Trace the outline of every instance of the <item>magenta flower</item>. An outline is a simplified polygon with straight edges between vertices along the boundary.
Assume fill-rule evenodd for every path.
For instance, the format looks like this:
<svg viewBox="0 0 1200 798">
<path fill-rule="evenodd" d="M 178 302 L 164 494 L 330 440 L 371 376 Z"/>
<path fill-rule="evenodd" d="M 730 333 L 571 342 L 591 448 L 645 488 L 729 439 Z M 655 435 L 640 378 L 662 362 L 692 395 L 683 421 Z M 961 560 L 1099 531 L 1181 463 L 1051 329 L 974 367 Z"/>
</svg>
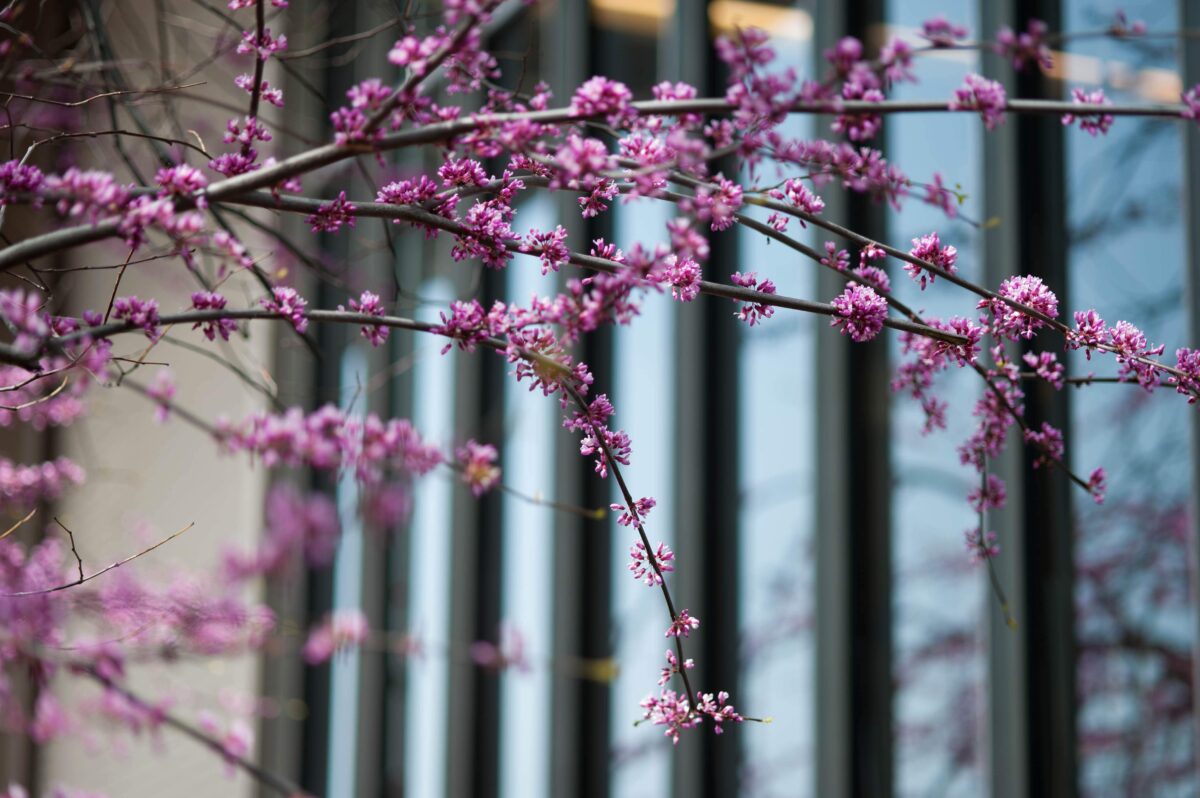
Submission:
<svg viewBox="0 0 1200 798">
<path fill-rule="evenodd" d="M 1003 281 L 998 292 L 1001 297 L 1019 303 L 1052 319 L 1058 317 L 1058 299 L 1038 276 L 1014 276 Z M 1014 340 L 1018 337 L 1032 339 L 1035 330 L 1045 327 L 1047 323 L 1039 318 L 1025 313 L 1000 300 L 985 299 L 978 302 L 978 308 L 988 310 L 992 313 L 992 333 Z"/>
<path fill-rule="evenodd" d="M 279 286 L 272 289 L 272 297 L 260 299 L 261 305 L 268 310 L 279 314 L 289 319 L 297 332 L 302 333 L 307 329 L 308 321 L 305 314 L 307 302 L 293 287 Z"/>
<path fill-rule="evenodd" d="M 674 744 L 678 744 L 681 731 L 696 727 L 701 721 L 701 716 L 692 712 L 686 693 L 677 693 L 671 690 L 662 690 L 659 697 L 649 696 L 639 704 L 645 711 L 643 719 L 649 721 L 654 725 L 666 727 L 664 735 L 671 739 Z"/>
<path fill-rule="evenodd" d="M 926 186 L 926 195 L 923 202 L 941 208 L 949 219 L 957 218 L 958 196 L 945 187 L 941 173 L 935 172 L 932 177 L 932 182 Z"/>
<path fill-rule="evenodd" d="M 1181 118 L 1191 119 L 1200 125 L 1200 84 L 1196 84 L 1192 88 L 1181 94 L 1181 101 L 1185 107 L 1180 113 Z"/>
<path fill-rule="evenodd" d="M 620 513 L 618 524 L 622 526 L 633 526 L 640 529 L 644 520 L 648 515 L 652 508 L 656 506 L 656 500 L 651 497 L 642 497 L 634 502 L 632 511 L 628 510 L 624 505 L 615 503 L 610 505 L 610 509 Z"/>
<path fill-rule="evenodd" d="M 839 314 L 831 320 L 831 325 L 836 327 L 855 342 L 864 342 L 872 339 L 882 330 L 888 307 L 887 302 L 871 288 L 851 281 L 844 292 L 832 301 Z"/>
<path fill-rule="evenodd" d="M 351 299 L 349 303 L 351 310 L 371 316 L 385 316 L 385 310 L 379 296 L 370 291 L 363 291 L 358 300 Z M 380 346 L 388 340 L 390 331 L 388 327 L 381 325 L 364 325 L 361 329 L 362 336 L 368 340 L 374 348 Z"/>
<path fill-rule="evenodd" d="M 678 256 L 672 253 L 665 259 L 665 268 L 661 273 L 660 278 L 664 283 L 671 286 L 672 298 L 682 302 L 689 302 L 695 299 L 699 294 L 702 275 L 699 265 L 691 258 L 685 255 Z"/>
<path fill-rule="evenodd" d="M 155 415 L 156 421 L 161 424 L 166 422 L 169 416 L 172 400 L 176 392 L 176 386 L 168 369 L 157 372 L 154 380 L 146 390 L 147 395 L 157 403 Z"/>
<path fill-rule="evenodd" d="M 1063 126 L 1070 126 L 1074 121 L 1079 120 L 1080 128 L 1094 137 L 1101 134 L 1106 134 L 1114 121 L 1114 117 L 1110 114 L 1085 112 L 1080 111 L 1063 115 L 1062 120 Z M 1085 106 L 1101 106 L 1112 105 L 1106 97 L 1102 88 L 1089 93 L 1080 88 L 1076 88 L 1071 91 L 1074 103 Z"/>
<path fill-rule="evenodd" d="M 566 229 L 559 224 L 554 231 L 544 233 L 536 230 L 531 230 L 521 248 L 523 252 L 532 253 L 540 255 L 542 274 L 546 275 L 551 271 L 558 272 L 560 265 L 568 262 L 570 255 L 570 251 L 566 245 L 567 233 Z"/>
<path fill-rule="evenodd" d="M 665 543 L 660 542 L 653 551 L 648 552 L 643 542 L 637 541 L 630 549 L 631 561 L 628 566 L 635 579 L 651 587 L 662 585 L 664 574 L 675 571 L 673 561 L 675 557 L 674 553 Z M 613 505 L 614 510 L 624 509 L 619 505 Z"/>
<path fill-rule="evenodd" d="M 1200 349 L 1180 348 L 1176 350 L 1176 368 L 1185 374 L 1182 376 L 1171 375 L 1169 382 L 1176 387 L 1177 392 L 1188 397 L 1188 404 L 1194 404 L 1200 401 Z"/>
<path fill-rule="evenodd" d="M 36 352 L 49 335 L 51 331 L 41 311 L 44 301 L 37 293 L 18 288 L 0 290 L 0 320 L 14 336 L 13 347 L 20 351 L 30 353 Z"/>
<path fill-rule="evenodd" d="M 952 274 L 956 272 L 957 251 L 955 247 L 949 245 L 941 246 L 938 234 L 936 232 L 912 240 L 913 247 L 910 251 L 910 255 L 940 268 L 946 272 Z M 904 266 L 905 271 L 919 284 L 923 291 L 926 287 L 927 283 L 932 284 L 936 278 L 936 273 L 915 264 L 906 262 Z"/>
<path fill-rule="evenodd" d="M 968 501 L 977 513 L 982 512 L 986 509 L 998 509 L 1004 506 L 1007 498 L 1005 482 L 994 474 L 987 474 L 986 479 L 986 484 L 971 489 L 967 496 Z"/>
<path fill-rule="evenodd" d="M 625 84 L 600 76 L 595 76 L 587 81 L 578 88 L 572 98 L 570 109 L 573 117 L 591 117 L 604 116 L 611 125 L 618 126 L 624 123 L 633 112 L 630 106 L 633 94 Z"/>
<path fill-rule="evenodd" d="M 1068 346 L 1076 350 L 1082 347 L 1086 347 L 1085 352 L 1087 359 L 1091 359 L 1092 350 L 1106 342 L 1108 331 L 1103 318 L 1092 308 L 1085 312 L 1076 310 L 1073 315 L 1076 327 L 1074 331 L 1068 334 Z"/>
<path fill-rule="evenodd" d="M 469 486 L 473 495 L 478 498 L 500 483 L 501 470 L 496 464 L 498 453 L 495 447 L 489 444 L 481 444 L 472 439 L 456 449 L 455 455 L 462 469 L 462 481 Z"/>
<path fill-rule="evenodd" d="M 666 685 L 672 676 L 685 670 L 689 670 L 694 669 L 695 665 L 694 660 L 690 658 L 684 660 L 681 668 L 679 660 L 674 651 L 669 649 L 664 653 L 668 664 L 662 668 L 658 682 L 659 687 Z"/>
<path fill-rule="evenodd" d="M 304 660 L 311 665 L 319 665 L 329 660 L 337 653 L 362 644 L 368 639 L 370 633 L 369 622 L 361 610 L 356 608 L 337 611 L 326 616 L 320 624 L 311 630 L 303 649 Z"/>
<path fill-rule="evenodd" d="M 153 340 L 158 337 L 159 314 L 158 309 L 158 303 L 152 299 L 141 300 L 136 296 L 115 298 L 112 307 L 112 318 L 125 322 L 134 327 L 141 328 L 147 337 Z"/>
<path fill-rule="evenodd" d="M 965 26 L 951 24 L 942 14 L 923 22 L 921 35 L 929 41 L 935 47 L 952 47 L 956 42 L 967 38 L 969 31 Z"/>
<path fill-rule="evenodd" d="M 345 191 L 340 191 L 338 197 L 329 202 L 321 204 L 316 212 L 307 217 L 307 221 L 311 226 L 312 232 L 322 232 L 337 233 L 344 224 L 351 228 L 355 228 L 355 219 L 356 207 L 346 199 Z"/>
<path fill-rule="evenodd" d="M 735 315 L 750 326 L 754 326 L 762 320 L 773 316 L 775 311 L 774 306 L 763 303 L 745 302 L 739 302 L 740 308 Z M 730 276 L 730 281 L 736 285 L 758 291 L 765 294 L 776 294 L 776 288 L 773 282 L 768 279 L 758 281 L 756 272 L 745 273 L 736 272 Z"/>
<path fill-rule="evenodd" d="M 978 528 L 973 528 L 965 531 L 964 536 L 966 547 L 971 557 L 972 562 L 977 563 L 994 558 L 1000 554 L 997 535 L 994 531 L 983 532 Z"/>
<path fill-rule="evenodd" d="M 1030 19 L 1025 32 L 1017 34 L 1007 26 L 1001 28 L 997 35 L 996 52 L 1010 59 L 1015 69 L 1021 72 L 1027 65 L 1038 64 L 1044 69 L 1050 69 L 1053 65 L 1051 51 L 1044 41 L 1048 28 L 1045 22 L 1037 19 Z"/>
<path fill-rule="evenodd" d="M 27 193 L 35 194 L 41 190 L 45 179 L 42 172 L 35 166 L 31 164 L 23 164 L 17 160 L 11 160 L 0 164 L 0 208 L 10 203 L 9 196 Z"/>
<path fill-rule="evenodd" d="M 690 615 L 689 610 L 685 608 L 680 611 L 664 635 L 664 637 L 690 637 L 690 632 L 700 627 L 700 620 Z"/>
<path fill-rule="evenodd" d="M 237 322 L 231 319 L 217 319 L 204 322 L 198 322 L 193 325 L 193 329 L 203 327 L 202 331 L 208 340 L 213 341 L 218 334 L 224 340 L 229 340 L 230 335 L 237 331 Z M 217 293 L 203 292 L 195 292 L 191 296 L 193 310 L 221 310 L 226 307 L 227 301 L 225 297 Z"/>
<path fill-rule="evenodd" d="M 1007 105 L 1006 92 L 999 82 L 989 80 L 975 73 L 967 74 L 964 85 L 955 91 L 954 96 L 949 105 L 950 110 L 976 110 L 981 112 L 987 130 L 992 130 L 1004 122 L 1004 112 Z"/>
</svg>

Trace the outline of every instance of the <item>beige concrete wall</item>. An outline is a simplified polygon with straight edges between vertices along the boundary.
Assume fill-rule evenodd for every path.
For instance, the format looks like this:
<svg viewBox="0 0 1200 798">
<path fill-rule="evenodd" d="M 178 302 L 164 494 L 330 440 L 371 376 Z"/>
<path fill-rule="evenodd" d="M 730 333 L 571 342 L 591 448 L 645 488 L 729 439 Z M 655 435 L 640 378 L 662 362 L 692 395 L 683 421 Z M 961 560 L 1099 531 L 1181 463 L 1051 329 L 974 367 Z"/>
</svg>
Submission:
<svg viewBox="0 0 1200 798">
<path fill-rule="evenodd" d="M 177 419 L 157 425 L 152 404 L 132 389 L 113 386 L 92 391 L 89 416 L 62 432 L 56 448 L 82 465 L 89 475 L 86 485 L 70 492 L 55 510 L 74 531 L 88 573 L 136 551 L 190 523 L 195 525 L 181 537 L 127 567 L 151 582 L 195 578 L 221 590 L 210 574 L 225 546 L 253 547 L 260 534 L 266 473 L 243 457 L 220 456 L 209 436 Z M 36 756 L 38 782 L 43 790 L 57 784 L 101 791 L 111 796 L 251 796 L 258 790 L 245 775 L 228 778 L 225 763 L 195 743 L 166 728 L 157 739 L 137 738 L 97 722 L 40 749 Z M 154 0 L 123 0 L 102 4 L 106 23 L 131 85 L 142 87 L 160 84 L 165 73 L 180 74 L 206 57 L 222 27 L 220 19 L 190 2 L 165 2 L 165 25 L 157 25 Z M 254 699 L 260 689 L 262 664 L 256 655 L 133 668 L 128 685 L 151 700 L 169 697 L 178 716 L 194 721 L 201 710 L 209 710 L 224 723 L 238 715 L 228 707 Z M 253 69 L 248 57 L 224 57 L 187 82 L 208 81 L 177 99 L 173 118 L 159 99 L 147 98 L 137 110 L 157 134 L 191 137 L 194 130 L 213 155 L 228 149 L 219 139 L 225 120 L 235 113 L 218 105 L 245 108 L 248 96 L 232 85 L 233 75 Z M 265 400 L 227 369 L 209 359 L 163 342 L 145 355 L 147 361 L 169 362 L 182 406 L 211 421 L 222 413 L 235 420 L 265 406 Z M 118 294 L 157 298 L 163 313 L 185 310 L 197 285 L 176 258 L 132 266 L 123 277 Z M 207 342 L 198 331 L 174 329 L 169 334 L 238 362 L 254 378 L 271 383 L 274 327 L 262 322 L 252 328 L 253 338 L 228 345 Z M 105 306 L 115 271 L 74 275 L 70 301 L 74 308 Z M 241 273 L 220 287 L 232 306 L 253 306 L 263 291 L 250 276 Z M 93 246 L 69 256 L 75 265 L 120 263 L 128 253 L 121 244 Z M 63 675 L 55 685 L 71 701 L 84 702 L 99 694 L 96 686 Z M 243 231 L 254 256 L 269 270 L 278 266 L 266 236 Z M 157 162 L 145 141 L 129 140 L 125 147 L 151 178 Z M 106 143 L 86 143 L 88 161 L 100 168 L 120 169 Z M 128 335 L 116 342 L 115 353 L 136 357 L 147 348 L 144 336 Z M 148 385 L 162 366 L 141 366 L 130 378 Z M 168 36 L 169 61 L 158 59 L 160 31 Z M 265 118 L 280 119 L 277 109 L 267 107 Z M 249 23 L 254 12 L 239 12 L 238 19 Z M 121 125 L 133 127 L 133 120 L 123 113 Z M 93 115 L 98 127 L 103 121 L 99 108 Z"/>
</svg>

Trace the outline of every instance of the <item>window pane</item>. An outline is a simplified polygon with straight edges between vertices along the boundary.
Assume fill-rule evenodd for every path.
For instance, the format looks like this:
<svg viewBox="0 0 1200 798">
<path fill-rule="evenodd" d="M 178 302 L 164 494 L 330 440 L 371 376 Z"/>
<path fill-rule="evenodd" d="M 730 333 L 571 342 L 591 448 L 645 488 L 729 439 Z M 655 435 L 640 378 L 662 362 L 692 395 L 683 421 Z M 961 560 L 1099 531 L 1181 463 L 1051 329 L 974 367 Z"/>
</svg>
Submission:
<svg viewBox="0 0 1200 798">
<path fill-rule="evenodd" d="M 960 463 L 957 447 L 971 435 L 975 420 L 969 411 L 982 392 L 982 381 L 969 369 L 950 369 L 938 377 L 939 395 L 949 403 L 947 428 L 924 434 L 925 416 L 919 403 L 906 394 L 894 394 L 892 410 L 894 649 L 896 749 L 896 790 L 899 795 L 973 796 L 983 793 L 983 731 L 986 726 L 986 603 L 997 600 L 987 592 L 986 571 L 970 562 L 963 533 L 979 523 L 965 497 L 979 479 L 974 469 Z M 890 213 L 888 239 L 900 249 L 910 249 L 910 240 L 937 230 L 943 244 L 957 247 L 960 274 L 976 282 L 983 280 L 979 231 L 966 221 L 983 215 L 978 119 L 965 116 L 898 115 L 885 120 L 889 161 L 900 166 L 915 183 L 902 211 Z M 974 296 L 939 282 L 922 291 L 897 262 L 888 263 L 895 296 L 929 318 L 976 317 Z M 898 100 L 950 96 L 965 73 L 979 70 L 976 52 L 941 52 L 919 60 L 920 83 L 898 85 L 891 95 Z M 891 33 L 918 47 L 923 43 L 916 36 L 922 21 L 947 11 L 944 3 L 890 3 Z M 949 186 L 961 185 L 968 197 L 956 221 L 920 199 L 936 171 Z M 950 12 L 950 21 L 977 30 L 977 20 L 962 7 Z M 904 361 L 899 336 L 891 335 L 893 364 Z"/>
<path fill-rule="evenodd" d="M 1188 565 L 1195 556 L 1187 544 L 1194 524 L 1189 514 L 1190 457 L 1188 427 L 1196 413 L 1169 388 L 1150 395 L 1133 385 L 1096 385 L 1072 394 L 1071 463 L 1078 474 L 1104 465 L 1109 477 L 1108 497 L 1100 508 L 1078 490 L 1075 495 L 1080 776 L 1083 794 L 1195 795 L 1197 785 L 1194 765 L 1191 670 L 1194 601 L 1190 590 Z M 1120 119 L 1106 136 L 1094 139 L 1074 129 L 1068 137 L 1071 309 L 1095 308 L 1110 325 L 1123 318 L 1136 322 L 1151 342 L 1167 344 L 1164 359 L 1173 363 L 1175 347 L 1189 344 L 1183 294 L 1185 259 L 1181 125 L 1167 121 Z M 1102 40 L 1080 41 L 1069 48 L 1077 57 L 1067 62 L 1067 87 L 1098 88 L 1082 79 L 1097 62 L 1103 75 L 1117 74 L 1120 65 L 1138 75 L 1133 92 L 1102 86 L 1112 102 L 1177 101 L 1180 88 L 1174 77 L 1180 68 L 1175 40 L 1158 39 L 1139 47 Z M 1124 4 L 1132 19 L 1145 19 L 1151 31 L 1178 27 L 1174 3 L 1146 2 Z M 1068 29 L 1090 29 L 1107 20 L 1109 6 L 1091 0 L 1067 2 Z M 1071 358 L 1073 375 L 1114 375 L 1117 367 L 1109 356 Z"/>
<path fill-rule="evenodd" d="M 815 741 L 814 540 L 816 450 L 815 325 L 823 321 L 812 315 L 781 311 L 761 325 L 741 329 L 739 375 L 739 462 L 740 590 L 739 619 L 741 686 L 734 705 L 749 714 L 772 716 L 772 725 L 747 724 L 738 730 L 744 754 L 743 791 L 748 796 L 812 795 L 815 787 Z M 737 267 L 743 272 L 756 271 L 775 282 L 780 295 L 815 298 L 819 265 L 756 232 L 739 231 Z M 780 63 L 799 65 L 802 80 L 812 59 L 811 25 L 799 23 L 808 16 L 797 10 L 773 41 Z M 788 138 L 804 138 L 814 134 L 811 116 L 792 116 L 778 130 Z M 812 246 L 816 239 L 812 229 L 805 231 L 793 220 L 788 233 Z M 771 168 L 758 170 L 757 184 L 772 186 L 779 178 Z M 755 206 L 745 212 L 764 222 L 769 214 Z"/>
</svg>

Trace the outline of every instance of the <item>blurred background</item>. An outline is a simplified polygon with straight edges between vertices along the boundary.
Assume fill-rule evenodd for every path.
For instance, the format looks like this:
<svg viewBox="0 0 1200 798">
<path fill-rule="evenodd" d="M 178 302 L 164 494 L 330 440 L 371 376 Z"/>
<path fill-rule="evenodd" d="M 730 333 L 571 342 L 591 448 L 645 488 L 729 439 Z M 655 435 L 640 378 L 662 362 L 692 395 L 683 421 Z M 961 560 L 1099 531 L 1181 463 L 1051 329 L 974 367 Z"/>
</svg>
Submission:
<svg viewBox="0 0 1200 798">
<path fill-rule="evenodd" d="M 975 477 L 957 458 L 981 384 L 968 373 L 946 374 L 950 429 L 923 438 L 919 406 L 888 388 L 901 349 L 894 335 L 852 347 L 821 319 L 784 312 L 749 330 L 723 301 L 703 296 L 687 307 L 650 295 L 633 326 L 593 334 L 582 353 L 635 445 L 627 477 L 635 493 L 658 498 L 649 533 L 678 552 L 675 594 L 705 624 L 690 640 L 697 686 L 730 691 L 737 709 L 775 722 L 686 735 L 677 746 L 636 719 L 662 664 L 664 619 L 659 599 L 626 572 L 631 530 L 492 492 L 478 501 L 448 472 L 416 484 L 408 523 L 390 530 L 362 523 L 354 481 L 305 483 L 336 498 L 344 531 L 334 568 L 264 588 L 291 641 L 331 609 L 359 608 L 395 641 L 309 668 L 293 653 L 138 672 L 139 683 L 199 708 L 216 696 L 257 706 L 257 758 L 323 796 L 824 796 L 1197 795 L 1195 686 L 1198 444 L 1195 410 L 1170 393 L 1106 384 L 1057 392 L 1030 385 L 1028 415 L 1064 427 L 1075 470 L 1109 469 L 1109 498 L 1102 507 L 1015 448 L 993 467 L 1008 483 L 1009 507 L 992 519 L 1002 551 L 995 565 L 1017 624 L 1007 626 L 982 566 L 970 564 L 962 534 L 977 522 L 964 498 Z M 1041 274 L 1069 309 L 1097 308 L 1107 320 L 1130 318 L 1170 351 L 1198 339 L 1200 135 L 1190 124 L 1120 117 L 1106 138 L 1063 129 L 1057 118 L 1015 118 L 987 137 L 974 115 L 887 117 L 879 146 L 915 183 L 902 210 L 826 187 L 827 217 L 898 246 L 935 229 L 958 250 L 963 276 L 993 287 L 1009 274 Z M 725 92 L 711 39 L 743 25 L 767 29 L 782 63 L 819 80 L 825 50 L 848 34 L 865 40 L 869 54 L 895 36 L 918 45 L 921 22 L 940 13 L 984 40 L 1037 16 L 1054 30 L 1104 32 L 1118 8 L 1105 0 L 813 0 L 546 0 L 498 14 L 487 30 L 510 90 L 547 82 L 561 103 L 593 73 L 623 81 L 642 99 L 660 79 L 689 81 L 706 97 Z M 502 358 L 461 353 L 399 331 L 378 351 L 337 326 L 315 329 L 314 345 L 267 327 L 229 355 L 269 378 L 266 396 L 190 351 L 171 352 L 182 404 L 212 419 L 272 405 L 337 403 L 410 418 L 432 440 L 448 448 L 471 437 L 500 446 L 505 485 L 526 495 L 591 508 L 619 500 L 559 426 L 557 407 L 512 381 Z M 57 434 L 0 437 L 0 451 L 16 461 L 69 452 L 91 476 L 59 509 L 94 528 L 93 558 L 124 550 L 138 523 L 162 533 L 192 519 L 203 529 L 163 552 L 169 562 L 204 565 L 232 541 L 252 541 L 261 525 L 267 474 L 218 456 L 203 434 L 179 424 L 151 426 L 152 405 L 126 395 L 97 402 L 88 419 Z M 400 314 L 435 320 L 452 299 L 524 301 L 549 291 L 531 262 L 498 272 L 452 262 L 446 245 L 373 220 L 314 247 L 302 221 L 262 212 L 234 222 L 316 306 L 333 307 L 367 287 L 385 294 Z M 327 117 L 357 81 L 383 75 L 398 17 L 428 25 L 427 3 L 294 1 L 275 23 L 288 33 L 290 55 L 268 75 L 289 97 L 285 110 L 269 109 L 281 157 L 331 137 Z M 1044 75 L 1021 73 L 990 52 L 947 51 L 917 59 L 918 84 L 898 87 L 895 98 L 948 98 L 968 71 L 1004 81 L 1011 96 L 1060 98 L 1101 86 L 1114 102 L 1176 102 L 1183 87 L 1200 82 L 1200 42 L 1170 34 L 1121 43 L 1099 35 L 1052 43 L 1056 65 Z M 47 3 L 38 30 L 64 54 L 87 19 L 104 25 L 131 77 L 187 79 L 186 70 L 238 37 L 223 2 Z M 40 751 L 5 737 L 0 776 L 74 781 L 121 795 L 212 795 L 223 765 L 184 741 L 133 742 L 116 758 L 102 741 L 64 740 Z M 644 199 L 583 221 L 572 197 L 537 193 L 519 206 L 515 230 L 565 225 L 578 241 L 603 237 L 623 248 L 666 241 L 670 206 Z M 826 301 L 842 289 L 794 253 L 743 230 L 713 235 L 706 280 L 756 270 L 789 295 Z M 242 100 L 231 85 L 242 64 L 225 56 L 204 67 L 205 87 L 177 104 L 182 127 L 214 140 Z M 1186 0 L 1140 0 L 1120 6 L 1155 33 L 1200 28 L 1200 9 Z M 974 301 L 946 285 L 925 292 L 893 272 L 899 297 L 934 316 L 973 315 Z M 306 194 L 374 196 L 368 171 L 353 164 L 305 178 Z M 483 669 L 468 653 L 473 642 L 501 640 L 518 631 L 529 668 Z M 967 195 L 954 220 L 918 200 L 935 173 Z M 389 154 L 384 171 L 397 177 L 437 168 L 438 151 Z M 147 294 L 182 297 L 188 286 L 139 269 L 126 278 Z M 829 138 L 828 119 L 797 115 L 784 125 L 789 136 Z M 1071 375 L 1114 374 L 1113 363 L 1067 358 Z M 228 789 L 247 796 L 257 789 L 240 775 Z"/>
</svg>

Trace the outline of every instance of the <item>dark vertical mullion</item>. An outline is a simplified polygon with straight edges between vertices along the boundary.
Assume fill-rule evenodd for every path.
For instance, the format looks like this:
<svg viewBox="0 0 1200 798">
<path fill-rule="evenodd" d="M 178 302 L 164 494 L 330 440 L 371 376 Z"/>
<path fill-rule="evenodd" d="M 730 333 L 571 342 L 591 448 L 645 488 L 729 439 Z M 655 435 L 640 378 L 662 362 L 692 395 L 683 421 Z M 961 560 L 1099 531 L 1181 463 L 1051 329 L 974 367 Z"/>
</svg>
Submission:
<svg viewBox="0 0 1200 798">
<path fill-rule="evenodd" d="M 819 325 L 815 377 L 818 381 L 817 439 L 823 465 L 818 471 L 817 544 L 817 696 L 818 794 L 832 796 L 884 796 L 892 794 L 894 777 L 893 726 L 891 522 L 890 407 L 888 340 L 881 339 L 864 344 L 851 344 L 825 325 Z M 872 40 L 885 18 L 884 0 L 828 0 L 818 9 L 816 57 L 818 73 L 829 67 L 819 55 L 847 34 L 863 40 L 868 53 L 877 51 L 880 42 Z M 875 239 L 886 238 L 886 209 L 861 194 L 828 192 L 826 214 Z M 823 272 L 817 282 L 825 300 L 843 290 L 844 281 Z"/>
<path fill-rule="evenodd" d="M 677 459 L 675 484 L 677 548 L 683 566 L 673 584 L 679 609 L 687 608 L 703 622 L 698 634 L 691 639 L 689 652 L 698 662 L 691 676 L 693 688 L 707 692 L 729 691 L 738 706 L 739 686 L 739 518 L 738 373 L 740 328 L 732 305 L 724 300 L 704 296 L 676 314 L 677 350 L 675 379 L 679 409 L 675 432 Z M 741 738 L 719 737 L 705 729 L 681 742 L 674 771 L 673 793 L 677 796 L 728 796 L 737 795 Z M 696 3 L 680 9 L 664 45 L 666 76 L 696 84 L 702 96 L 721 96 L 727 81 L 723 66 L 693 42 L 707 40 L 706 4 Z M 705 279 L 729 283 L 729 276 L 738 269 L 738 235 L 746 234 L 736 229 L 710 236 L 710 260 L 704 265 Z M 737 163 L 729 158 L 715 166 L 727 176 L 736 176 Z"/>
<path fill-rule="evenodd" d="M 611 533 L 608 520 L 592 520 L 558 512 L 554 528 L 554 569 L 553 648 L 556 661 L 578 663 L 584 659 L 606 660 L 612 655 L 611 622 Z M 552 684 L 552 740 L 549 761 L 552 794 L 607 798 L 609 790 L 610 688 L 603 682 L 578 678 L 566 669 L 556 669 Z M 593 56 L 596 50 L 586 4 L 579 0 L 556 3 L 544 19 L 542 56 L 546 65 L 545 76 L 558 96 L 567 97 L 597 69 Z M 563 464 L 557 470 L 555 492 L 558 500 L 586 507 L 606 507 L 610 501 L 610 482 L 595 476 L 590 459 L 580 457 L 577 437 L 564 432 L 557 436 L 556 462 Z M 613 375 L 611 330 L 603 329 L 588 336 L 573 354 L 588 364 L 596 380 L 597 392 L 607 391 Z M 559 219 L 578 248 L 586 249 L 584 242 L 611 233 L 608 219 L 582 220 L 572 196 L 559 199 Z"/>
<path fill-rule="evenodd" d="M 849 455 L 842 476 L 849 488 L 845 495 L 850 544 L 846 588 L 849 592 L 850 746 L 853 759 L 850 783 L 852 796 L 891 796 L 894 782 L 893 726 L 892 573 L 891 534 L 892 479 L 890 463 L 890 402 L 889 341 L 881 336 L 872 342 L 848 346 L 845 391 L 850 413 L 845 440 Z M 852 0 L 844 6 L 846 33 L 863 40 L 868 53 L 876 53 L 882 42 L 874 40 L 887 15 L 884 0 Z M 846 218 L 853 228 L 875 239 L 887 238 L 886 206 L 863 194 L 852 193 L 846 197 Z"/>
<path fill-rule="evenodd" d="M 1028 724 L 1029 787 L 1031 795 L 1073 795 L 1076 791 L 1076 666 L 1073 581 L 1074 559 L 1070 483 L 1061 469 L 1033 468 L 1034 451 L 1025 451 L 1024 558 L 1027 617 L 1025 621 Z M 1041 276 L 1061 297 L 1068 294 L 1065 196 L 1064 189 L 1065 141 L 1062 126 L 1054 118 L 1026 116 L 1015 119 L 1019 159 L 1017 163 L 1020 224 L 1018 255 L 1021 271 Z M 1069 427 L 1069 396 L 1042 382 L 1027 387 L 1026 414 L 1029 425 L 1037 429 L 1045 421 L 1064 431 Z M 1061 4 L 1056 0 L 1016 0 L 1016 27 L 1023 30 L 1029 18 L 1044 19 L 1053 31 L 1061 28 Z M 1029 70 L 1017 76 L 1016 85 L 1020 97 L 1059 98 L 1059 86 L 1037 71 Z M 1043 339 L 1038 348 L 1056 348 Z"/>
<path fill-rule="evenodd" d="M 1200 181 L 1200 130 L 1194 125 L 1183 122 L 1186 176 L 1185 190 L 1187 248 L 1188 256 L 1185 280 L 1189 340 L 1194 346 L 1200 339 L 1200 194 L 1196 191 Z M 1193 622 L 1192 668 L 1193 758 L 1193 768 L 1200 772 L 1200 421 L 1193 413 L 1190 418 L 1191 438 L 1191 461 L 1190 544 Z M 1200 83 L 1200 42 L 1191 37 L 1181 37 L 1184 85 L 1190 87 Z M 1194 2 L 1180 2 L 1180 30 L 1193 30 L 1200 27 L 1200 7 Z"/>
<path fill-rule="evenodd" d="M 476 592 L 475 597 L 475 639 L 498 641 L 501 605 L 501 573 L 502 559 L 501 500 L 499 491 L 492 491 L 477 499 L 462 489 L 465 500 L 477 502 L 475 561 Z M 497 795 L 499 780 L 499 742 L 500 676 L 495 670 L 476 667 L 474 671 L 475 700 L 474 707 L 474 758 L 469 767 L 474 783 L 470 795 L 483 798 Z M 504 445 L 504 386 L 507 368 L 504 359 L 486 355 L 475 359 L 481 372 L 479 383 L 479 419 L 475 437 L 482 442 Z M 488 307 L 504 296 L 504 273 L 488 269 L 484 276 L 483 306 Z"/>
</svg>

